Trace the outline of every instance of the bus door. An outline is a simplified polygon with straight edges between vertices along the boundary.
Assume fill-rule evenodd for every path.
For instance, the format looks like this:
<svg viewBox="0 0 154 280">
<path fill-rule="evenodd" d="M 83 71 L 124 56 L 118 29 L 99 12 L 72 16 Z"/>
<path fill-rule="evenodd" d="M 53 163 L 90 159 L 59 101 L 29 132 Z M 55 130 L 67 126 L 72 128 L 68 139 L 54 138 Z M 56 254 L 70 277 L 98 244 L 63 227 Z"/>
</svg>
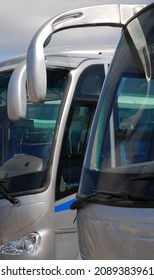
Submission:
<svg viewBox="0 0 154 280">
<path fill-rule="evenodd" d="M 70 205 L 75 199 L 75 195 L 78 189 L 80 180 L 82 167 L 90 131 L 98 99 L 105 76 L 105 68 L 102 63 L 97 65 L 96 64 L 88 66 L 81 74 L 78 80 L 75 90 L 73 101 L 70 108 L 67 120 L 61 149 L 56 181 L 55 194 L 55 205 L 54 209 L 55 215 L 55 259 L 65 259 L 69 248 L 69 253 L 73 258 L 77 251 L 78 245 L 76 226 L 73 222 L 74 218 L 74 213 L 70 209 Z"/>
</svg>

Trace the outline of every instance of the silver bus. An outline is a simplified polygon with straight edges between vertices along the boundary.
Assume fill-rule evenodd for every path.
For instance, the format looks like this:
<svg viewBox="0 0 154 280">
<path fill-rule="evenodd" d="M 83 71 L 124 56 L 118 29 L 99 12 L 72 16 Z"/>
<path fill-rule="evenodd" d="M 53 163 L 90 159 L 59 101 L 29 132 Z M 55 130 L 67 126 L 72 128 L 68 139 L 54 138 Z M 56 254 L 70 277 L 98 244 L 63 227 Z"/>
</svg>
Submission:
<svg viewBox="0 0 154 280">
<path fill-rule="evenodd" d="M 70 210 L 70 204 L 76 199 L 75 195 L 78 189 L 81 171 L 92 122 L 100 91 L 113 55 L 113 49 L 96 48 L 91 51 L 87 46 L 84 51 L 76 48 L 69 50 L 48 51 L 44 52 L 44 46 L 48 44 L 52 34 L 64 29 L 70 28 L 99 25 L 108 25 L 121 27 L 128 17 L 134 13 L 134 6 L 125 6 L 114 5 L 110 6 L 104 6 L 85 8 L 69 12 L 50 20 L 37 32 L 32 40 L 27 53 L 26 62 L 23 58 L 22 63 L 8 62 L 1 67 L 0 74 L 0 127 L 1 131 L 0 146 L 0 212 L 0 259 L 72 259 L 78 250 L 78 242 L 76 230 L 76 225 L 73 221 L 76 213 Z"/>
<path fill-rule="evenodd" d="M 94 120 L 81 177 L 81 182 L 77 196 L 78 200 L 71 207 L 78 210 L 77 222 L 80 252 L 77 258 L 84 259 L 114 259 L 118 260 L 135 259 L 153 259 L 154 253 L 154 188 L 153 186 L 154 178 L 154 78 L 154 3 L 143 9 L 130 19 L 123 29 L 121 38 L 117 48 L 105 82 L 103 88 Z"/>
</svg>

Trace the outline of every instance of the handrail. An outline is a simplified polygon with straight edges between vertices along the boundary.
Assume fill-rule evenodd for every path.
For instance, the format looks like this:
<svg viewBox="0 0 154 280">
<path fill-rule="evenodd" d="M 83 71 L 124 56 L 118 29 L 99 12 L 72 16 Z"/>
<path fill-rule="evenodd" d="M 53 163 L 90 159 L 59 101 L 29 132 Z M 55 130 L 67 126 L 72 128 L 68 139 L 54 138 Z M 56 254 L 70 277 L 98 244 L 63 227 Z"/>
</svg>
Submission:
<svg viewBox="0 0 154 280">
<path fill-rule="evenodd" d="M 134 15 L 137 11 L 146 5 L 123 5 L 115 4 L 113 5 L 106 5 L 94 6 L 72 10 L 73 11 L 66 12 L 48 20 L 37 32 L 32 39 L 28 48 L 26 65 L 27 69 L 27 85 L 30 98 L 33 103 L 43 102 L 45 98 L 46 92 L 47 81 L 46 74 L 46 69 L 44 51 L 44 47 L 48 45 L 53 34 L 62 30 L 79 27 L 100 26 L 113 26 L 122 27 L 130 17 Z"/>
</svg>

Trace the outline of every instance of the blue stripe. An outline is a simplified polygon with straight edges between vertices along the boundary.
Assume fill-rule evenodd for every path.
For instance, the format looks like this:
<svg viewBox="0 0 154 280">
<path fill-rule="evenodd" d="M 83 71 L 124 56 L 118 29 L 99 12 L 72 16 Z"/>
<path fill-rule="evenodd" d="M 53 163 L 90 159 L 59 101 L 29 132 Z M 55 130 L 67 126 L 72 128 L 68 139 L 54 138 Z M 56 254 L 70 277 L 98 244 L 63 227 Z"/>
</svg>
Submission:
<svg viewBox="0 0 154 280">
<path fill-rule="evenodd" d="M 73 199 L 58 205 L 54 207 L 54 212 L 58 212 L 65 211 L 70 209 L 70 205 L 77 199 L 75 198 Z"/>
</svg>

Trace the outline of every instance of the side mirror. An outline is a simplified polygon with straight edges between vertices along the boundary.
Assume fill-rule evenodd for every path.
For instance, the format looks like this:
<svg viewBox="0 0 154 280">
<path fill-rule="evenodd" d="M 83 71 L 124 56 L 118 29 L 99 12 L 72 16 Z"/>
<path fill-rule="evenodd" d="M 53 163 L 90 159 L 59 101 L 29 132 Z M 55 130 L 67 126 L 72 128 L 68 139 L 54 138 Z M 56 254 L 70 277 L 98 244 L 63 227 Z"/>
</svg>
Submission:
<svg viewBox="0 0 154 280">
<path fill-rule="evenodd" d="M 8 118 L 13 121 L 23 119 L 26 117 L 27 100 L 26 85 L 26 65 L 25 61 L 21 63 L 16 67 L 11 76 L 9 81 L 7 93 L 7 108 Z"/>
<path fill-rule="evenodd" d="M 33 103 L 43 102 L 45 98 L 46 92 L 46 86 L 47 82 L 44 49 L 47 46 L 51 39 L 52 35 L 59 31 L 79 27 L 102 26 L 113 26 L 122 27 L 130 17 L 134 15 L 136 12 L 144 7 L 144 5 L 132 5 L 113 4 L 109 5 L 101 5 L 82 8 L 69 11 L 61 14 L 48 20 L 36 33 L 32 39 L 27 53 L 27 85 L 30 98 Z"/>
<path fill-rule="evenodd" d="M 113 5 L 104 5 L 94 6 L 77 9 L 67 12 L 61 14 L 48 20 L 36 33 L 32 39 L 29 46 L 27 54 L 27 85 L 30 98 L 33 103 L 39 103 L 44 101 L 46 93 L 47 80 L 46 73 L 46 68 L 44 51 L 44 47 L 47 46 L 51 39 L 52 35 L 59 31 L 78 27 L 107 26 L 113 26 L 122 27 L 131 16 L 133 16 L 136 11 L 136 9 L 143 8 L 144 5 L 141 6 L 137 5 L 123 5 L 115 4 Z"/>
</svg>

